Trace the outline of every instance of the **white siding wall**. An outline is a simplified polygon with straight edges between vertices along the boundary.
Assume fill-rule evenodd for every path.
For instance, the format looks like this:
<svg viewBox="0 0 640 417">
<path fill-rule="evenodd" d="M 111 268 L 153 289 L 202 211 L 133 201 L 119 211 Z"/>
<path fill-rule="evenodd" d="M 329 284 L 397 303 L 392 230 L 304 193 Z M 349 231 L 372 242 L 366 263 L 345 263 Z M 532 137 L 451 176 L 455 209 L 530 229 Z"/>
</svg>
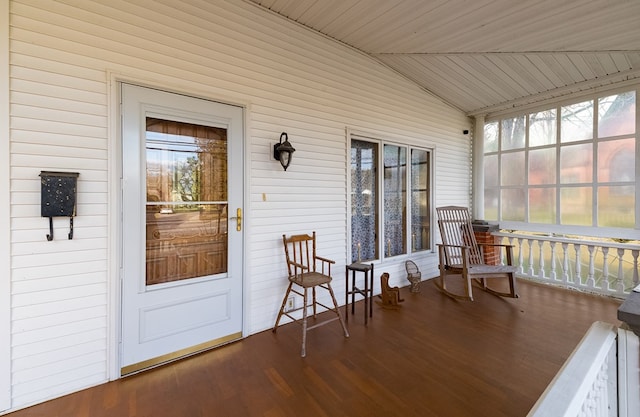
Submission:
<svg viewBox="0 0 640 417">
<path fill-rule="evenodd" d="M 115 262 L 111 239 L 117 239 L 117 217 L 111 204 L 119 200 L 108 192 L 118 188 L 111 183 L 117 175 L 109 170 L 116 140 L 111 80 L 117 78 L 247 106 L 247 141 L 246 264 L 247 335 L 272 326 L 285 286 L 280 235 L 317 230 L 321 255 L 335 259 L 337 299 L 343 300 L 344 265 L 347 258 L 347 167 L 346 128 L 434 148 L 436 204 L 470 204 L 470 145 L 461 130 L 471 128 L 466 117 L 364 55 L 241 1 L 165 0 L 64 0 L 58 1 L 18 0 L 10 2 L 11 227 L 12 409 L 106 381 L 112 368 L 109 342 L 118 316 Z M 56 240 L 46 242 L 48 220 L 40 217 L 39 171 L 59 170 L 80 172 L 74 240 L 67 240 L 68 220 L 54 219 Z M 291 167 L 285 173 L 271 157 L 272 147 L 284 130 L 297 150 Z M 407 286 L 402 259 L 375 268 L 392 273 L 392 284 Z M 417 258 L 423 277 L 435 276 L 437 260 L 433 252 Z"/>
<path fill-rule="evenodd" d="M 0 411 L 10 408 L 11 401 L 10 354 L 10 293 L 10 217 L 9 192 L 10 185 L 9 174 L 9 153 L 10 149 L 9 138 L 9 15 L 9 0 L 0 0 Z"/>
</svg>

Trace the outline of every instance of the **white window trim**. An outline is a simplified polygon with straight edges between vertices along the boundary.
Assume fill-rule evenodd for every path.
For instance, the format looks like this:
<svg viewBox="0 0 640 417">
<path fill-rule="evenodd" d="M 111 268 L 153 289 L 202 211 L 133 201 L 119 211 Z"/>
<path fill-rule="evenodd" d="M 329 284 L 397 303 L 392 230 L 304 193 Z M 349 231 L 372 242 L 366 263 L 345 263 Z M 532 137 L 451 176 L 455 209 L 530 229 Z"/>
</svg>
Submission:
<svg viewBox="0 0 640 417">
<path fill-rule="evenodd" d="M 359 132 L 346 128 L 347 142 L 347 155 L 350 155 L 351 143 L 352 139 L 371 142 L 378 145 L 378 152 L 377 167 L 378 171 L 377 182 L 378 189 L 380 194 L 376 202 L 376 207 L 380 221 L 377 232 L 380 237 L 377 243 L 379 258 L 372 262 L 381 263 L 392 260 L 403 260 L 419 254 L 430 254 L 434 252 L 436 230 L 433 227 L 433 214 L 435 207 L 435 196 L 434 192 L 435 184 L 435 146 L 414 143 L 409 137 L 402 137 L 387 135 L 383 139 L 381 133 L 376 134 Z M 428 198 L 431 205 L 430 220 L 429 248 L 416 252 L 411 252 L 411 236 L 409 232 L 405 238 L 405 244 L 407 248 L 407 253 L 387 257 L 384 252 L 384 177 L 384 148 L 385 144 L 407 148 L 407 164 L 410 165 L 412 149 L 427 151 L 429 155 L 429 189 Z M 351 249 L 352 245 L 351 217 L 351 198 L 347 197 L 347 211 L 349 218 L 347 222 L 346 249 L 346 258 L 348 263 L 352 258 Z M 347 157 L 346 182 L 348 194 L 350 193 L 351 176 L 350 157 Z M 410 168 L 405 171 L 407 188 L 407 199 L 410 199 Z M 408 221 L 407 232 L 411 229 Z"/>
<path fill-rule="evenodd" d="M 500 124 L 501 120 L 529 114 L 554 108 L 560 108 L 564 106 L 590 100 L 596 100 L 593 106 L 597 106 L 597 99 L 607 96 L 635 90 L 636 94 L 636 131 L 635 135 L 636 141 L 636 169 L 635 184 L 636 188 L 635 199 L 635 228 L 596 227 L 553 224 L 544 224 L 498 220 L 500 227 L 504 229 L 525 230 L 533 232 L 540 232 L 549 233 L 552 229 L 554 233 L 584 235 L 605 238 L 613 237 L 637 240 L 639 235 L 640 227 L 640 100 L 640 84 L 630 86 L 625 84 L 626 86 L 607 90 L 599 89 L 586 94 L 563 99 L 553 103 L 549 103 L 535 107 L 522 108 L 514 112 L 507 112 L 494 115 L 484 120 L 484 124 L 495 122 Z M 561 116 L 558 111 L 557 118 L 559 123 Z M 596 200 L 592 211 L 596 212 Z M 594 126 L 597 130 L 597 119 Z M 499 156 L 502 151 L 496 152 Z M 555 204 L 560 205 L 559 200 Z M 485 155 L 483 150 L 483 159 Z M 483 193 L 485 188 L 483 184 Z"/>
</svg>

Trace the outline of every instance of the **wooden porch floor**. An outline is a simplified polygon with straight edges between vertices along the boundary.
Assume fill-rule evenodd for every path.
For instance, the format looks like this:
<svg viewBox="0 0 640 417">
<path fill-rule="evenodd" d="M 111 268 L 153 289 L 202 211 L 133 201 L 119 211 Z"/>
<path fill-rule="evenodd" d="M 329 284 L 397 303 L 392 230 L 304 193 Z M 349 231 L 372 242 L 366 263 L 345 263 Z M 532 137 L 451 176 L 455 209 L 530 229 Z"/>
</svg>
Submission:
<svg viewBox="0 0 640 417">
<path fill-rule="evenodd" d="M 410 294 L 407 286 L 401 290 L 405 300 L 399 310 L 384 310 L 376 304 L 367 328 L 363 323 L 363 303 L 357 303 L 355 315 L 349 318 L 350 339 L 344 339 L 338 322 L 308 332 L 307 358 L 300 358 L 301 328 L 294 323 L 281 327 L 276 334 L 266 330 L 239 342 L 124 379 L 102 385 L 9 414 L 10 417 L 131 416 L 165 417 L 228 416 L 385 416 L 439 416 L 510 417 L 525 416 L 534 403 L 593 322 L 599 319 L 619 326 L 616 316 L 620 301 L 519 281 L 520 299 L 504 299 L 476 290 L 474 302 L 455 301 L 441 294 L 431 282 L 422 282 L 420 294 Z"/>
</svg>

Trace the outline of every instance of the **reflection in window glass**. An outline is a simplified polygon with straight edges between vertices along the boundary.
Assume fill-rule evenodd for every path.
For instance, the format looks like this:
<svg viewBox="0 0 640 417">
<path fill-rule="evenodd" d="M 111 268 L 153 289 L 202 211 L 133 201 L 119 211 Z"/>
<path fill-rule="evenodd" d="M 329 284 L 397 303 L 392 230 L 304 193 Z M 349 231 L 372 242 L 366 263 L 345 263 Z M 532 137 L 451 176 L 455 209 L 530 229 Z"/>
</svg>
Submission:
<svg viewBox="0 0 640 417">
<path fill-rule="evenodd" d="M 635 138 L 629 138 L 627 139 L 606 141 L 598 144 L 598 182 L 630 182 L 634 180 L 635 176 Z"/>
<path fill-rule="evenodd" d="M 484 220 L 498 220 L 498 211 L 499 193 L 499 189 L 491 189 L 485 188 L 484 193 Z"/>
<path fill-rule="evenodd" d="M 571 225 L 592 226 L 592 187 L 565 187 L 560 189 L 560 220 L 562 225 Z"/>
<path fill-rule="evenodd" d="M 484 152 L 494 152 L 498 151 L 498 124 L 499 123 L 495 122 L 485 124 L 484 129 Z"/>
<path fill-rule="evenodd" d="M 577 103 L 529 113 L 526 117 L 527 136 L 524 149 L 520 150 L 522 118 L 511 116 L 485 124 L 485 134 L 489 139 L 484 152 L 484 207 L 485 219 L 497 221 L 519 219 L 524 211 L 525 221 L 540 224 L 553 224 L 573 226 L 569 228 L 560 228 L 563 232 L 584 229 L 588 233 L 604 234 L 608 232 L 588 230 L 595 227 L 603 227 L 633 230 L 639 227 L 640 221 L 637 217 L 638 183 L 638 110 L 636 105 L 637 89 L 625 92 L 598 96 Z M 520 207 L 516 189 L 522 189 L 525 196 L 524 210 Z"/>
<path fill-rule="evenodd" d="M 591 139 L 593 138 L 593 101 L 588 101 L 566 106 L 561 108 L 561 142 L 565 143 Z"/>
<path fill-rule="evenodd" d="M 534 113 L 529 116 L 529 146 L 534 147 L 555 144 L 556 142 L 556 130 L 557 122 L 555 109 Z"/>
<path fill-rule="evenodd" d="M 511 152 L 501 154 L 501 185 L 523 185 L 525 180 L 525 167 L 524 152 Z"/>
<path fill-rule="evenodd" d="M 525 133 L 526 129 L 525 122 L 525 115 L 517 117 L 502 120 L 501 143 L 501 150 L 519 149 L 524 148 L 525 142 Z"/>
<path fill-rule="evenodd" d="M 593 145 L 589 142 L 584 144 L 564 146 L 560 148 L 560 183 L 564 184 L 587 183 L 591 183 L 593 179 L 593 156 L 592 149 Z"/>
<path fill-rule="evenodd" d="M 351 242 L 352 262 L 378 259 L 376 234 L 377 226 L 377 173 L 378 144 L 354 139 L 351 143 L 351 230 L 352 237 Z"/>
<path fill-rule="evenodd" d="M 428 249 L 430 248 L 430 235 L 429 231 L 430 221 L 430 211 L 428 195 L 429 173 L 429 163 L 428 152 L 423 150 L 411 149 L 411 204 L 411 240 L 412 252 Z"/>
<path fill-rule="evenodd" d="M 529 188 L 529 221 L 533 223 L 538 223 L 555 224 L 556 220 L 556 188 Z"/>
<path fill-rule="evenodd" d="M 503 189 L 501 192 L 502 214 L 502 219 L 512 221 L 525 221 L 525 199 L 524 190 L 520 189 Z"/>
<path fill-rule="evenodd" d="M 484 159 L 484 180 L 485 186 L 491 187 L 501 185 L 499 184 L 498 169 L 498 155 L 487 155 Z"/>
<path fill-rule="evenodd" d="M 634 186 L 603 186 L 598 188 L 598 223 L 600 226 L 633 228 L 635 225 L 635 212 L 628 208 L 633 207 L 635 200 Z"/>
<path fill-rule="evenodd" d="M 383 184 L 384 192 L 384 255 L 388 257 L 406 253 L 405 243 L 406 229 L 406 182 L 407 148 L 393 145 L 384 145 L 384 180 Z"/>
<path fill-rule="evenodd" d="M 152 118 L 146 118 L 146 125 L 146 272 L 146 284 L 151 285 L 223 273 L 227 270 L 227 133 L 225 129 Z"/>
<path fill-rule="evenodd" d="M 635 133 L 635 92 L 631 91 L 620 94 L 601 98 L 598 101 L 598 137 L 607 137 L 631 134 Z"/>
<path fill-rule="evenodd" d="M 545 149 L 541 149 L 531 150 L 529 153 L 529 166 L 528 183 L 536 185 L 547 184 L 555 184 L 556 180 L 556 148 L 547 148 Z"/>
</svg>

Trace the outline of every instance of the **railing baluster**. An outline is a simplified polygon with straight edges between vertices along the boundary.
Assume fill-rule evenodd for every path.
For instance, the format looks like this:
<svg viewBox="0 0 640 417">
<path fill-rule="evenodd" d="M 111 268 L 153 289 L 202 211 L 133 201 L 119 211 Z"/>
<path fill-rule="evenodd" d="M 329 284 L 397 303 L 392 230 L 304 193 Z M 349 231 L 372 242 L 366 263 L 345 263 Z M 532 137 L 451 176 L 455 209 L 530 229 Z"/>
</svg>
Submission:
<svg viewBox="0 0 640 417">
<path fill-rule="evenodd" d="M 563 242 L 562 244 L 563 256 L 563 272 L 562 279 L 563 283 L 568 284 L 569 282 L 569 270 L 568 249 L 568 243 Z"/>
<path fill-rule="evenodd" d="M 602 247 L 603 259 L 603 283 L 602 287 L 607 293 L 612 291 L 611 282 L 610 284 L 609 275 L 609 270 L 608 257 L 609 247 Z M 606 286 L 603 284 L 606 283 Z"/>
<path fill-rule="evenodd" d="M 545 270 L 544 266 L 545 266 L 543 249 L 544 241 L 540 240 L 538 240 L 539 252 L 539 266 L 538 277 L 542 279 L 545 279 Z"/>
<path fill-rule="evenodd" d="M 623 261 L 624 249 L 620 248 L 617 249 L 618 259 L 618 275 L 616 281 L 616 285 L 615 290 L 620 294 L 624 294 L 624 284 L 623 277 L 624 279 Z"/>
<path fill-rule="evenodd" d="M 581 268 L 580 255 L 581 245 L 579 244 L 574 243 L 575 255 L 576 253 L 575 262 L 575 267 L 574 284 L 577 284 L 578 286 L 582 286 L 581 277 Z"/>
<path fill-rule="evenodd" d="M 524 274 L 524 269 L 523 252 L 523 238 L 519 238 L 518 240 L 519 244 L 518 263 L 518 267 L 520 272 Z"/>
<path fill-rule="evenodd" d="M 594 249 L 595 249 L 593 245 L 587 245 L 587 249 L 589 253 L 589 259 L 588 274 L 586 282 L 587 287 L 592 288 L 596 288 L 595 280 L 594 276 L 595 272 L 594 259 L 595 254 Z"/>
<path fill-rule="evenodd" d="M 533 277 L 534 276 L 535 276 L 534 268 L 533 251 L 534 240 L 529 238 L 528 243 L 528 248 L 529 246 L 528 254 L 529 252 L 528 261 L 528 275 Z"/>
<path fill-rule="evenodd" d="M 550 279 L 554 281 L 557 280 L 556 269 L 556 257 L 557 259 L 556 250 L 556 242 L 554 241 L 550 241 L 551 253 L 551 266 Z"/>
</svg>

